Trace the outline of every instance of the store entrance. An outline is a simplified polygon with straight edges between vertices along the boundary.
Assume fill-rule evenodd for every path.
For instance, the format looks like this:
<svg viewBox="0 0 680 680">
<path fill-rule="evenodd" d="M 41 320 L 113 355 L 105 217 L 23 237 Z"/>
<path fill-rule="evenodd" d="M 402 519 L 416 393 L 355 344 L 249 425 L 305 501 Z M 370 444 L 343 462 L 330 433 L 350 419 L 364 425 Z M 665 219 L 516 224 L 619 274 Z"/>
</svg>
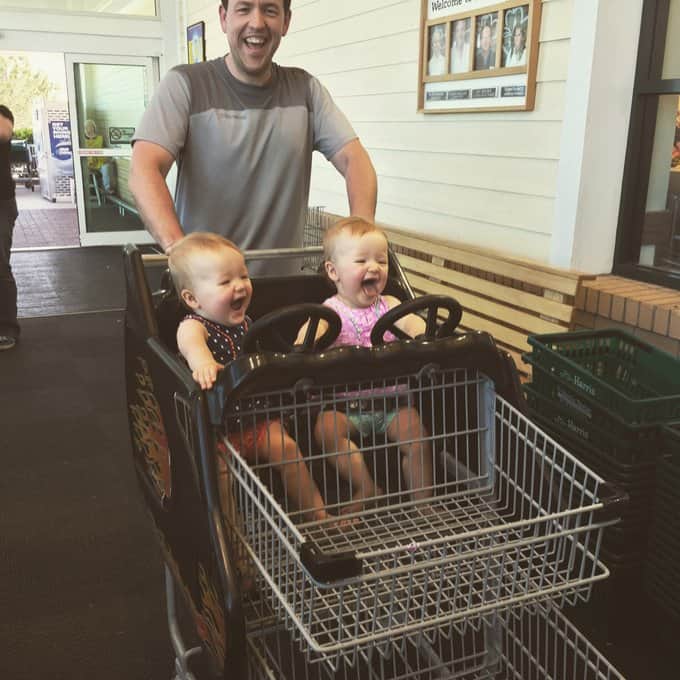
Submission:
<svg viewBox="0 0 680 680">
<path fill-rule="evenodd" d="M 15 51 L 0 51 L 1 99 L 15 115 L 15 136 L 12 147 L 12 170 L 15 181 L 19 216 L 14 228 L 13 251 L 40 248 L 56 248 L 150 242 L 127 186 L 131 153 L 131 140 L 157 79 L 153 58 L 142 57 Z"/>
<path fill-rule="evenodd" d="M 2 86 L 2 102 L 11 109 L 15 118 L 15 133 L 12 141 L 11 162 L 19 214 L 13 233 L 13 251 L 50 248 L 77 247 L 81 244 L 76 203 L 64 53 L 15 51 L 0 51 L 0 72 L 4 76 Z"/>
</svg>

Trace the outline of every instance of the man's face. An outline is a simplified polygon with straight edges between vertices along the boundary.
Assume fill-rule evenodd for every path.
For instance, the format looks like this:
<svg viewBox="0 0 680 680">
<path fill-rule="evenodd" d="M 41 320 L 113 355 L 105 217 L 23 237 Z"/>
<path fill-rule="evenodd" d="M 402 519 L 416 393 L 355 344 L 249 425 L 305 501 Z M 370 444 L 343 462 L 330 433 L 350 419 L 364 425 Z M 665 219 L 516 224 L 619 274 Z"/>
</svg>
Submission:
<svg viewBox="0 0 680 680">
<path fill-rule="evenodd" d="M 280 43 L 281 37 L 286 35 L 292 13 L 285 13 L 282 0 L 229 0 L 227 11 L 221 4 L 219 10 L 221 27 L 227 38 L 230 52 L 227 58 L 227 65 L 232 74 L 241 81 L 258 85 L 266 84 L 271 76 L 271 65 L 273 57 Z"/>
<path fill-rule="evenodd" d="M 491 41 L 491 28 L 487 25 L 482 28 L 480 43 L 481 44 L 481 48 L 485 53 L 490 49 Z"/>
</svg>

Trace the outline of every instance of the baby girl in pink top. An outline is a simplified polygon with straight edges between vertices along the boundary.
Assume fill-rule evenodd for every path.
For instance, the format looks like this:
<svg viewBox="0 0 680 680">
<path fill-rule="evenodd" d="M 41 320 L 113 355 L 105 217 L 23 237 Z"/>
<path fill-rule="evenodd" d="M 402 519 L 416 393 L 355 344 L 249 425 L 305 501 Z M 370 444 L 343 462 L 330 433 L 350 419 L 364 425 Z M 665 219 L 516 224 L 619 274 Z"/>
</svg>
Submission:
<svg viewBox="0 0 680 680">
<path fill-rule="evenodd" d="M 399 393 L 393 389 L 389 392 L 384 389 L 379 393 L 360 393 L 362 405 L 356 413 L 350 405 L 346 413 L 329 410 L 320 412 L 315 425 L 315 438 L 324 451 L 338 452 L 336 465 L 344 478 L 350 480 L 354 503 L 346 506 L 342 512 L 353 512 L 361 508 L 366 499 L 381 494 L 371 476 L 361 452 L 351 437 L 357 435 L 385 434 L 388 440 L 398 443 L 402 459 L 402 474 L 414 500 L 431 497 L 433 478 L 431 448 L 417 409 L 400 404 Z M 325 270 L 328 277 L 336 285 L 337 294 L 323 302 L 339 314 L 343 326 L 333 346 L 348 345 L 371 346 L 370 334 L 378 319 L 401 302 L 395 296 L 382 296 L 388 277 L 388 243 L 385 234 L 374 225 L 356 216 L 340 220 L 326 232 L 324 239 Z M 425 331 L 425 323 L 418 315 L 410 314 L 395 323 L 398 328 L 413 338 Z M 322 320 L 317 331 L 317 337 L 326 330 L 327 325 Z M 298 343 L 305 337 L 306 323 L 298 334 Z M 389 342 L 397 339 L 389 331 L 384 338 Z M 388 408 L 379 409 L 381 404 L 389 404 Z M 376 410 L 369 410 L 372 402 Z M 369 408 L 362 408 L 368 402 Z"/>
</svg>

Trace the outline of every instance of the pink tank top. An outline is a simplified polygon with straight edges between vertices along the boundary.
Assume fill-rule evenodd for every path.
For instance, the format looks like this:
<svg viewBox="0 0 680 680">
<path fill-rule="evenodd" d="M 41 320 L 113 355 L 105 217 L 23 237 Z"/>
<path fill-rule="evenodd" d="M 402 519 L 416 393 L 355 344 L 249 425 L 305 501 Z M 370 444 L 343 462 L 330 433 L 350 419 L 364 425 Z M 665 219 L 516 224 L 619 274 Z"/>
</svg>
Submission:
<svg viewBox="0 0 680 680">
<path fill-rule="evenodd" d="M 358 345 L 364 347 L 371 347 L 370 335 L 376 321 L 388 311 L 387 301 L 380 295 L 375 304 L 367 308 L 349 308 L 337 295 L 325 300 L 323 304 L 333 309 L 339 316 L 342 322 L 340 334 L 331 346 Z M 398 339 L 392 333 L 386 332 L 385 336 L 386 342 L 392 342 Z"/>
</svg>

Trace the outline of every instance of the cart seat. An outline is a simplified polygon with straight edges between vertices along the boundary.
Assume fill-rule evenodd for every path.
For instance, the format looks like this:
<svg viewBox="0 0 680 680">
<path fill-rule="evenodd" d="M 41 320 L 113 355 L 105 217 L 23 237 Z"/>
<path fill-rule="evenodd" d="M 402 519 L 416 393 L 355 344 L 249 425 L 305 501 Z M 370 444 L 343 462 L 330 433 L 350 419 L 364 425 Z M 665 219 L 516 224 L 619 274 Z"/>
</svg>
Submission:
<svg viewBox="0 0 680 680">
<path fill-rule="evenodd" d="M 330 281 L 322 274 L 303 274 L 289 276 L 253 278 L 253 295 L 248 314 L 254 321 L 270 312 L 291 305 L 303 303 L 320 303 L 334 294 L 335 290 Z M 165 288 L 154 295 L 155 307 L 160 339 L 170 351 L 177 352 L 176 335 L 177 328 L 182 318 L 187 314 L 187 310 L 181 303 L 174 288 L 166 275 L 163 284 Z M 407 293 L 397 280 L 389 278 L 384 294 L 394 296 L 403 301 L 408 298 Z M 280 330 L 284 336 L 292 341 L 299 330 L 296 326 Z"/>
</svg>

